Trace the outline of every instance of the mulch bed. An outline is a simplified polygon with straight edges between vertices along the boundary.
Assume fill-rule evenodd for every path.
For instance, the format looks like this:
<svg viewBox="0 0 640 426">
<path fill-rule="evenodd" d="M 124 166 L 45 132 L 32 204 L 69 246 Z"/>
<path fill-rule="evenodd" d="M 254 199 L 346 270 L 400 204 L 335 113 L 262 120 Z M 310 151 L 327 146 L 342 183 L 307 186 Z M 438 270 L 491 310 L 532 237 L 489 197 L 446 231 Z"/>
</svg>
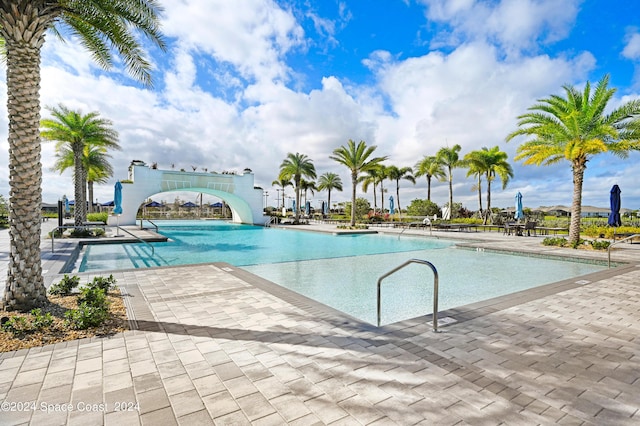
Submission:
<svg viewBox="0 0 640 426">
<path fill-rule="evenodd" d="M 44 329 L 16 336 L 0 328 L 0 352 L 6 352 L 13 351 L 73 340 L 97 336 L 108 336 L 128 330 L 126 310 L 119 290 L 115 289 L 108 292 L 107 297 L 110 303 L 108 319 L 100 326 L 81 330 L 73 330 L 65 324 L 64 313 L 69 310 L 78 308 L 77 295 L 63 296 L 48 295 L 50 304 L 40 309 L 43 315 L 49 312 L 54 317 L 53 325 Z M 6 312 L 0 312 L 0 317 L 22 316 L 31 317 L 31 313 L 21 313 L 12 311 Z"/>
</svg>

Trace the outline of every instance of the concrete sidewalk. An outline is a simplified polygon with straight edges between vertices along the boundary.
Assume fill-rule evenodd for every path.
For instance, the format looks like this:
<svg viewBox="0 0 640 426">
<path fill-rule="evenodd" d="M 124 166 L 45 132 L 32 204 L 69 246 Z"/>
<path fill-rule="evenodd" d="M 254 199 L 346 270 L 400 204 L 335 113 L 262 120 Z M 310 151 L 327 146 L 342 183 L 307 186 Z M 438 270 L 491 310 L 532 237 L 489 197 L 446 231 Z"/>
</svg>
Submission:
<svg viewBox="0 0 640 426">
<path fill-rule="evenodd" d="M 633 260 L 632 264 L 468 307 L 462 307 L 442 314 L 458 320 L 434 334 L 424 317 L 379 328 L 366 324 L 231 266 L 216 264 L 120 271 L 113 274 L 126 294 L 127 313 L 138 329 L 109 337 L 69 342 L 0 355 L 0 425 L 128 424 L 169 425 L 175 424 L 346 425 L 566 424 L 632 425 L 640 423 L 640 272 L 636 245 L 628 245 L 618 257 Z M 549 249 L 533 243 L 536 238 L 469 235 L 479 244 L 512 250 L 511 243 L 544 253 Z"/>
</svg>

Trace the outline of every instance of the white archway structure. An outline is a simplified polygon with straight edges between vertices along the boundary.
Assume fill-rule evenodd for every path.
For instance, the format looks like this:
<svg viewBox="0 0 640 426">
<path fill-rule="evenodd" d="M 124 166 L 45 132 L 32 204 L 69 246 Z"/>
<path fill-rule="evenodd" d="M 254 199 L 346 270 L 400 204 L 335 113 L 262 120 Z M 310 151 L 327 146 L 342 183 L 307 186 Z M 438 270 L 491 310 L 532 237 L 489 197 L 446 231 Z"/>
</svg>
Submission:
<svg viewBox="0 0 640 426">
<path fill-rule="evenodd" d="M 224 200 L 231 209 L 233 222 L 249 224 L 264 224 L 268 218 L 264 216 L 262 207 L 263 193 L 262 189 L 254 187 L 254 176 L 248 168 L 242 174 L 212 173 L 205 173 L 152 169 L 142 162 L 134 161 L 129 168 L 129 183 L 122 183 L 122 204 L 123 212 L 118 219 L 114 216 L 109 216 L 109 225 L 132 225 L 136 223 L 136 214 L 140 205 L 152 195 L 164 192 L 195 192 L 209 194 Z"/>
</svg>

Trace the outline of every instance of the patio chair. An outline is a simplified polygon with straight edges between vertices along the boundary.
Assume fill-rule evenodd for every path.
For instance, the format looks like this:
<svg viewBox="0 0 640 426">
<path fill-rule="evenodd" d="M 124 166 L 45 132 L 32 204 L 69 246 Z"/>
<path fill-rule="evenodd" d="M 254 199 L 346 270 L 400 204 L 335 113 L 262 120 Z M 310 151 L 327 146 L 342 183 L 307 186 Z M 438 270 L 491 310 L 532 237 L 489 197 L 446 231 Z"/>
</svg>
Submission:
<svg viewBox="0 0 640 426">
<path fill-rule="evenodd" d="M 524 230 L 526 230 L 527 234 L 527 236 L 530 236 L 532 232 L 535 237 L 537 235 L 536 228 L 537 222 L 535 221 L 527 221 L 525 224 Z"/>
</svg>

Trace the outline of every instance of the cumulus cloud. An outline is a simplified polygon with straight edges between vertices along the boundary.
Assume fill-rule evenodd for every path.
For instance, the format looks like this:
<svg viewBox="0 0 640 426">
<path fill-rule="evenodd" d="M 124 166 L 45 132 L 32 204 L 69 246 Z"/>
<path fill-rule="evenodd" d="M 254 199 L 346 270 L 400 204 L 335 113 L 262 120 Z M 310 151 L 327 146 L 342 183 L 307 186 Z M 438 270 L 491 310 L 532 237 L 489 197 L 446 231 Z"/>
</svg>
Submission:
<svg viewBox="0 0 640 426">
<path fill-rule="evenodd" d="M 495 2 L 475 0 L 418 0 L 427 7 L 425 16 L 430 20 L 445 23 L 451 30 L 441 33 L 434 41 L 439 44 L 455 45 L 468 40 L 485 40 L 497 43 L 506 53 L 516 54 L 523 50 L 535 49 L 538 42 L 548 43 L 562 39 L 567 35 L 576 17 L 580 0 L 502 0 Z"/>
<path fill-rule="evenodd" d="M 634 33 L 629 36 L 625 46 L 622 52 L 622 54 L 624 57 L 635 61 L 636 60 L 640 59 L 640 33 Z"/>
</svg>

